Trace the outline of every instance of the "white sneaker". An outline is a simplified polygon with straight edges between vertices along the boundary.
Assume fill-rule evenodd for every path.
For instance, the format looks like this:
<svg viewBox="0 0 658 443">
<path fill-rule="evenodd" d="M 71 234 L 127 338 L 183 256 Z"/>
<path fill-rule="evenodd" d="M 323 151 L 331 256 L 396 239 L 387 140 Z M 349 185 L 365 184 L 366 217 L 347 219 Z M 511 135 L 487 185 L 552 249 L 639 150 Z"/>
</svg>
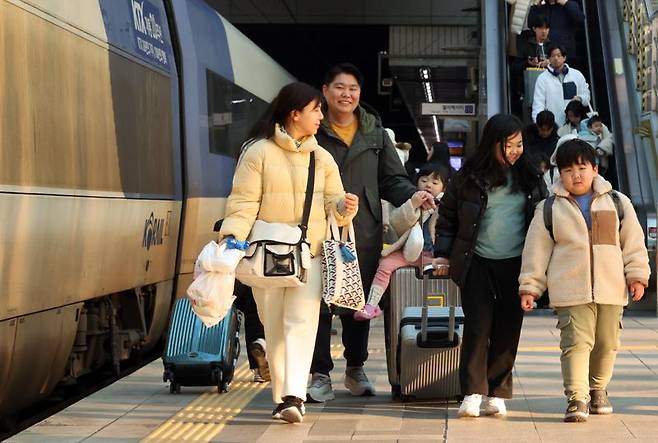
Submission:
<svg viewBox="0 0 658 443">
<path fill-rule="evenodd" d="M 503 416 L 507 414 L 506 406 L 504 400 L 505 399 L 494 397 L 486 397 L 484 404 L 484 410 L 486 415 L 492 415 Z"/>
<path fill-rule="evenodd" d="M 482 400 L 482 394 L 471 394 L 465 396 L 458 411 L 458 417 L 480 417 L 480 407 Z"/>
<path fill-rule="evenodd" d="M 318 403 L 336 399 L 332 388 L 330 376 L 318 373 L 313 373 L 310 384 L 307 391 L 307 401 L 311 403 Z"/>
</svg>

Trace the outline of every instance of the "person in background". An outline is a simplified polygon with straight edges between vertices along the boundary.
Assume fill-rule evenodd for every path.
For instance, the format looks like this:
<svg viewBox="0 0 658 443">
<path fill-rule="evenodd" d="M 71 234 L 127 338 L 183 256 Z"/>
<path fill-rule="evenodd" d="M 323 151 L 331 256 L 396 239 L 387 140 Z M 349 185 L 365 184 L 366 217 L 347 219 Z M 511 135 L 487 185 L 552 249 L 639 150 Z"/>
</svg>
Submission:
<svg viewBox="0 0 658 443">
<path fill-rule="evenodd" d="M 234 302 L 235 307 L 243 313 L 244 319 L 245 340 L 247 344 L 247 353 L 250 369 L 253 375 L 253 381 L 259 383 L 270 382 L 270 374 L 269 367 L 266 356 L 266 345 L 264 329 L 258 315 L 256 303 L 253 297 L 252 289 L 236 280 L 234 294 L 236 298 Z"/>
<path fill-rule="evenodd" d="M 360 208 L 354 220 L 357 252 L 364 291 L 368 293 L 376 270 L 383 241 L 382 209 L 381 199 L 387 200 L 395 206 L 401 205 L 417 191 L 408 178 L 391 141 L 382 126 L 379 118 L 359 103 L 364 79 L 358 68 L 348 63 L 342 63 L 330 68 L 325 77 L 322 90 L 326 102 L 325 115 L 317 135 L 318 142 L 332 155 L 338 166 L 345 190 L 359 196 Z M 353 396 L 374 395 L 375 391 L 363 368 L 368 356 L 369 321 L 355 321 L 352 310 L 338 308 L 334 311 L 342 323 L 342 342 L 345 348 L 344 355 L 347 362 L 344 384 Z M 330 375 L 334 366 L 330 350 L 331 312 L 324 304 L 321 309 L 311 370 L 312 375 L 307 394 L 309 400 L 322 402 L 334 398 Z M 426 209 L 435 207 L 432 194 L 425 193 L 422 207 Z"/>
<path fill-rule="evenodd" d="M 512 397 L 513 370 L 523 319 L 523 312 L 518 303 L 518 279 L 525 236 L 536 205 L 546 194 L 541 176 L 524 153 L 521 121 L 513 115 L 500 114 L 492 116 L 485 125 L 479 145 L 449 183 L 439 206 L 439 221 L 434 249 L 435 275 L 449 275 L 459 287 L 465 319 L 459 370 L 461 388 L 464 398 L 458 412 L 458 417 L 479 417 L 483 399 L 485 414 L 503 416 L 507 413 L 504 399 Z"/>
<path fill-rule="evenodd" d="M 574 66 L 582 68 L 580 55 L 576 40 L 576 31 L 584 28 L 585 22 L 585 16 L 577 0 L 543 0 L 537 5 L 530 6 L 527 23 L 531 29 L 542 21 L 542 16 L 550 23 L 551 27 L 548 37 L 554 44 L 562 46 L 571 55 Z"/>
<path fill-rule="evenodd" d="M 270 105 L 264 117 L 252 130 L 236 167 L 231 194 L 228 198 L 225 217 L 219 232 L 220 238 L 234 238 L 241 241 L 246 240 L 256 220 L 297 226 L 301 223 L 306 191 L 311 153 L 315 155 L 315 183 L 307 230 L 307 237 L 312 257 L 306 284 L 299 287 L 269 288 L 253 288 L 253 293 L 263 325 L 268 348 L 269 367 L 271 375 L 272 398 L 276 405 L 271 417 L 293 423 L 303 421 L 307 377 L 312 358 L 322 292 L 320 256 L 321 244 L 325 237 L 328 212 L 334 212 L 339 225 L 347 225 L 357 211 L 359 198 L 355 195 L 344 192 L 337 166 L 331 155 L 319 146 L 314 136 L 323 117 L 320 91 L 304 83 L 296 82 L 283 87 Z"/>
<path fill-rule="evenodd" d="M 645 243 L 644 232 L 629 198 L 613 190 L 609 182 L 598 175 L 594 149 L 585 141 L 574 139 L 566 142 L 557 149 L 556 160 L 560 178 L 555 187 L 555 198 L 552 203 L 552 233 L 547 229 L 544 213 L 548 200 L 539 204 L 529 229 L 524 248 L 521 273 L 519 277 L 519 292 L 522 310 L 532 311 L 534 302 L 548 287 L 552 305 L 557 312 L 560 333 L 561 365 L 564 390 L 568 404 L 564 417 L 565 422 L 582 422 L 587 420 L 589 414 L 612 414 L 613 408 L 607 393 L 619 344 L 624 306 L 628 305 L 628 292 L 636 302 L 642 298 L 650 275 L 649 258 Z"/>
<path fill-rule="evenodd" d="M 447 143 L 442 141 L 437 141 L 432 144 L 425 159 L 419 162 L 409 161 L 406 165 L 406 169 L 409 177 L 415 177 L 421 168 L 430 163 L 433 163 L 445 169 L 448 173 L 450 178 L 456 172 L 450 162 L 450 149 Z"/>
<path fill-rule="evenodd" d="M 574 100 L 569 102 L 565 109 L 565 118 L 566 120 L 564 125 L 558 129 L 558 136 L 561 137 L 570 133 L 577 134 L 583 131 L 587 131 L 586 122 L 588 108 L 584 106 L 581 102 Z"/>
<path fill-rule="evenodd" d="M 528 38 L 520 39 L 517 49 L 517 54 L 518 62 L 523 68 L 527 67 L 540 68 L 545 68 L 549 65 L 548 54 L 548 47 L 550 42 L 548 38 L 550 30 L 550 23 L 547 17 L 543 15 L 539 15 L 532 27 L 533 34 Z"/>
<path fill-rule="evenodd" d="M 538 166 L 541 160 L 548 160 L 555 149 L 558 138 L 557 131 L 557 126 L 555 123 L 555 118 L 552 112 L 546 110 L 538 113 L 536 118 L 536 122 L 526 127 L 524 133 L 524 147 L 534 164 Z"/>
<path fill-rule="evenodd" d="M 613 154 L 614 148 L 614 140 L 613 136 L 598 114 L 594 114 L 584 122 L 586 129 L 580 131 L 578 135 L 580 139 L 584 140 L 594 147 L 597 155 L 598 167 L 598 171 L 599 175 L 604 175 L 608 169 L 609 165 L 609 157 Z"/>
<path fill-rule="evenodd" d="M 395 231 L 395 230 L 390 224 L 390 213 L 395 207 L 385 200 L 381 199 L 382 209 L 383 239 L 384 244 L 392 244 L 399 239 Z M 406 142 L 396 142 L 396 136 L 393 130 L 389 128 L 385 128 L 387 134 L 395 147 L 397 153 L 402 165 L 405 166 L 409 159 L 411 144 Z"/>
<path fill-rule="evenodd" d="M 538 113 L 544 110 L 550 110 L 554 115 L 558 126 L 563 126 L 566 120 L 564 112 L 567 105 L 573 100 L 581 102 L 584 106 L 588 106 L 590 98 L 589 86 L 581 72 L 568 66 L 566 62 L 567 53 L 564 47 L 551 45 L 548 50 L 549 64 L 546 70 L 536 79 L 532 107 L 532 119 L 535 120 Z"/>
</svg>

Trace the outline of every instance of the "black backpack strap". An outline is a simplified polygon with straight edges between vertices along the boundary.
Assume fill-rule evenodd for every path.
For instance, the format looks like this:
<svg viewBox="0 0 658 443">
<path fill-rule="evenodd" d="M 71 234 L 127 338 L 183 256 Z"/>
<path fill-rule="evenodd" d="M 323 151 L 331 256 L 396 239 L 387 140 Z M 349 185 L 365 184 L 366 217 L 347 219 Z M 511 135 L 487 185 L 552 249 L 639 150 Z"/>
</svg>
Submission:
<svg viewBox="0 0 658 443">
<path fill-rule="evenodd" d="M 609 193 L 612 199 L 616 209 L 619 221 L 619 229 L 621 229 L 621 224 L 624 218 L 624 211 L 622 202 L 618 192 L 612 189 Z"/>
<path fill-rule="evenodd" d="M 543 216 L 545 228 L 547 229 L 552 240 L 555 241 L 553 230 L 553 219 L 552 221 L 553 206 L 556 196 L 552 195 L 545 199 L 543 210 Z"/>
<path fill-rule="evenodd" d="M 302 231 L 302 239 L 306 239 L 306 236 L 312 203 L 314 191 L 315 173 L 315 152 L 311 151 L 309 159 L 308 176 L 306 189 L 305 194 L 305 201 L 304 203 L 302 221 L 300 225 L 299 225 Z"/>
</svg>

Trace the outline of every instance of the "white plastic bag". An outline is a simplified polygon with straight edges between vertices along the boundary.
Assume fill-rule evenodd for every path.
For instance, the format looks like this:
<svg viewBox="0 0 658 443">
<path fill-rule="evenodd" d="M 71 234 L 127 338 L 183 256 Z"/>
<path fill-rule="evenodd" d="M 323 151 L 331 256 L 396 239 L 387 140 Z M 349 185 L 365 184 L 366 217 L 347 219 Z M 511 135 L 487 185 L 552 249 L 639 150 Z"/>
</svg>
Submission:
<svg viewBox="0 0 658 443">
<path fill-rule="evenodd" d="M 411 229 L 405 243 L 403 247 L 403 255 L 404 259 L 408 262 L 415 262 L 420 256 L 422 252 L 424 244 L 424 239 L 422 227 L 418 221 Z"/>
<path fill-rule="evenodd" d="M 236 297 L 233 294 L 235 279 L 234 273 L 212 272 L 202 272 L 192 283 L 187 290 L 187 294 L 191 302 L 193 310 L 206 327 L 212 327 L 221 321 L 229 311 L 232 304 Z"/>
<path fill-rule="evenodd" d="M 228 249 L 225 241 L 218 243 L 212 241 L 205 245 L 198 257 L 195 266 L 195 276 L 198 271 L 215 272 L 230 273 L 234 272 L 238 263 L 245 256 L 245 251 L 237 249 Z"/>
</svg>

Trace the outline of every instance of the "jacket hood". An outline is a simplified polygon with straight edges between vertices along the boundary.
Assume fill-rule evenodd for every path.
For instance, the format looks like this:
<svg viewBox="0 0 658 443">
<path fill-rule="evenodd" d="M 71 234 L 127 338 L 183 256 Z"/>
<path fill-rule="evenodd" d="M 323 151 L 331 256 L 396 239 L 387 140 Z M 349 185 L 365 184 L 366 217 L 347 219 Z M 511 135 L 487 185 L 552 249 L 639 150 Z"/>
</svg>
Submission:
<svg viewBox="0 0 658 443">
<path fill-rule="evenodd" d="M 559 147 L 563 144 L 568 141 L 573 140 L 578 138 L 577 134 L 570 133 L 563 136 L 559 138 L 556 144 L 556 146 L 550 158 L 550 164 L 554 166 L 556 166 L 556 154 Z"/>
<path fill-rule="evenodd" d="M 594 177 L 593 184 L 593 190 L 595 194 L 600 195 L 610 192 L 613 189 L 611 183 L 604 179 L 602 176 L 598 175 L 599 176 Z M 559 179 L 553 186 L 553 191 L 555 195 L 564 197 L 568 197 L 569 193 L 564 187 Z"/>
<path fill-rule="evenodd" d="M 298 146 L 296 141 L 277 123 L 275 126 L 275 131 L 272 139 L 278 146 L 287 151 L 296 152 L 311 152 L 316 150 L 319 146 L 316 139 L 313 135 L 306 137 L 302 143 Z"/>
<path fill-rule="evenodd" d="M 356 114 L 359 121 L 359 128 L 364 134 L 368 134 L 375 130 L 380 120 L 376 115 L 367 111 L 364 105 L 359 105 L 355 111 Z M 325 116 L 321 123 L 321 127 L 328 133 L 333 134 L 328 116 L 328 110 L 326 113 L 326 104 L 323 110 Z"/>
</svg>

